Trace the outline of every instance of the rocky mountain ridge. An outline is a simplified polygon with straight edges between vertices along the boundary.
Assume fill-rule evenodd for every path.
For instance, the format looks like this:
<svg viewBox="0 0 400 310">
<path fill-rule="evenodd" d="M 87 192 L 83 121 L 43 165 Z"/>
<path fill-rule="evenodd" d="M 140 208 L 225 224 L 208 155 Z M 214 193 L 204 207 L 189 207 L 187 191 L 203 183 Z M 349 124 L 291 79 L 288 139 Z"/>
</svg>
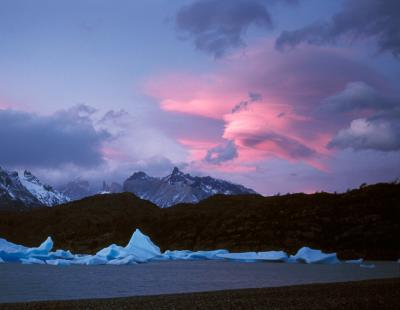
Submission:
<svg viewBox="0 0 400 310">
<path fill-rule="evenodd" d="M 47 206 L 49 207 L 70 201 L 69 197 L 52 188 L 53 187 L 41 183 L 39 179 L 30 172 L 25 170 L 21 175 L 16 171 L 9 171 L 5 170 L 0 167 L 0 208 L 9 208 L 14 206 L 29 207 Z"/>
<path fill-rule="evenodd" d="M 196 203 L 204 199 L 217 194 L 230 195 L 257 194 L 256 192 L 241 185 L 218 179 L 207 176 L 203 177 L 186 174 L 175 167 L 169 175 L 159 178 L 150 176 L 143 172 L 136 172 L 124 182 L 123 187 L 124 191 L 133 193 L 142 199 L 148 200 L 162 208 L 166 208 L 179 203 Z"/>
</svg>

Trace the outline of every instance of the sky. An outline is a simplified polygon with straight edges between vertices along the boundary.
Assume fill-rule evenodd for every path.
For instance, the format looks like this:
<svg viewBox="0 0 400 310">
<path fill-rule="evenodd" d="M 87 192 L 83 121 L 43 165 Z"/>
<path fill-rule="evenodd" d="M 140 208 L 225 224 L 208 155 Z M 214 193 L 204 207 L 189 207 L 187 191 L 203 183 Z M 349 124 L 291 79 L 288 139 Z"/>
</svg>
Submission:
<svg viewBox="0 0 400 310">
<path fill-rule="evenodd" d="M 117 0 L 0 0 L 0 166 L 9 170 L 29 170 L 47 183 L 59 185 L 77 178 L 98 182 L 104 180 L 121 182 L 135 171 L 141 170 L 155 176 L 167 175 L 174 166 L 194 175 L 209 175 L 245 185 L 265 195 L 290 192 L 343 191 L 361 184 L 393 181 L 400 177 L 400 3 L 396 0 L 345 0 L 331 1 L 309 0 Z"/>
</svg>

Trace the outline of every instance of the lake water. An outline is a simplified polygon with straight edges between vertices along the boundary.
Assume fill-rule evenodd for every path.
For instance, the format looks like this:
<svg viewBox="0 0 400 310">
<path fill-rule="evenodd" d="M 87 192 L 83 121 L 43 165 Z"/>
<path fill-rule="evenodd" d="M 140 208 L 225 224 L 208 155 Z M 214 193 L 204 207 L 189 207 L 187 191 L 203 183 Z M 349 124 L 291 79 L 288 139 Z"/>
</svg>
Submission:
<svg viewBox="0 0 400 310">
<path fill-rule="evenodd" d="M 119 297 L 139 295 L 153 295 L 230 289 L 266 287 L 316 283 L 339 282 L 383 278 L 400 277 L 400 264 L 393 262 L 374 262 L 376 268 L 362 268 L 358 265 L 347 264 L 329 265 L 316 265 L 273 263 L 241 263 L 221 261 L 172 261 L 170 262 L 158 262 L 136 265 L 113 266 L 109 265 L 93 266 L 65 266 L 6 264 L 0 264 L 0 303 L 42 300 L 58 300 Z"/>
</svg>

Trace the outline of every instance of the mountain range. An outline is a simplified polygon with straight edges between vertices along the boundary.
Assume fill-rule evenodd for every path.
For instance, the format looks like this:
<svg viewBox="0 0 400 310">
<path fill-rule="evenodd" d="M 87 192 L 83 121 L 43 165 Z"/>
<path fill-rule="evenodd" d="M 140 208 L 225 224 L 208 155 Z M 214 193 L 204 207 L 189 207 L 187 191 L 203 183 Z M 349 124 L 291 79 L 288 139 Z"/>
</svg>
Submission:
<svg viewBox="0 0 400 310">
<path fill-rule="evenodd" d="M 5 170 L 0 167 L 0 208 L 4 209 L 16 207 L 23 207 L 52 206 L 65 203 L 71 200 L 69 197 L 54 189 L 51 186 L 43 184 L 29 171 L 25 171 L 20 175 L 15 171 L 9 171 Z"/>
<path fill-rule="evenodd" d="M 130 177 L 125 180 L 122 185 L 116 182 L 106 183 L 104 180 L 101 186 L 93 186 L 88 181 L 78 178 L 62 186 L 57 190 L 48 185 L 42 184 L 31 172 L 27 171 L 20 175 L 16 171 L 10 172 L 0 168 L 0 208 L 5 209 L 16 207 L 21 207 L 52 206 L 65 203 L 71 200 L 77 200 L 98 194 L 102 194 L 126 192 L 131 192 L 142 199 L 150 201 L 162 208 L 166 208 L 179 203 L 196 203 L 204 199 L 217 194 L 230 195 L 257 194 L 256 192 L 241 185 L 235 184 L 208 176 L 202 177 L 186 174 L 175 167 L 170 174 L 164 177 L 152 177 L 141 171 L 133 173 Z"/>
<path fill-rule="evenodd" d="M 257 194 L 256 192 L 241 185 L 235 184 L 222 180 L 213 178 L 209 176 L 201 177 L 183 173 L 176 166 L 170 175 L 159 178 L 150 176 L 143 172 L 136 172 L 123 183 L 123 191 L 132 193 L 141 198 L 152 202 L 161 208 L 165 208 L 180 203 L 196 203 L 204 199 L 217 194 L 230 195 Z"/>
</svg>

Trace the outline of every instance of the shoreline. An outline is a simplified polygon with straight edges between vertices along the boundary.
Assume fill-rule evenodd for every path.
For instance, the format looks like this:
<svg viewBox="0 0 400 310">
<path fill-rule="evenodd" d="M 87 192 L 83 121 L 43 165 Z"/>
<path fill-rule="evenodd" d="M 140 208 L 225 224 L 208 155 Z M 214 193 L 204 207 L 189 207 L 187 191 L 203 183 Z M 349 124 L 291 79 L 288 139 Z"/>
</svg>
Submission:
<svg viewBox="0 0 400 310">
<path fill-rule="evenodd" d="M 16 303 L 0 304 L 0 309 L 133 309 L 209 309 L 213 308 L 220 309 L 339 309 L 398 309 L 398 303 L 400 299 L 400 277 L 391 279 L 385 279 L 319 284 L 298 285 L 292 286 L 260 288 L 191 293 L 113 298 L 49 301 L 40 301 L 24 303 Z"/>
</svg>

